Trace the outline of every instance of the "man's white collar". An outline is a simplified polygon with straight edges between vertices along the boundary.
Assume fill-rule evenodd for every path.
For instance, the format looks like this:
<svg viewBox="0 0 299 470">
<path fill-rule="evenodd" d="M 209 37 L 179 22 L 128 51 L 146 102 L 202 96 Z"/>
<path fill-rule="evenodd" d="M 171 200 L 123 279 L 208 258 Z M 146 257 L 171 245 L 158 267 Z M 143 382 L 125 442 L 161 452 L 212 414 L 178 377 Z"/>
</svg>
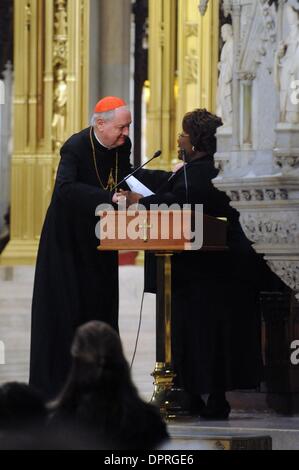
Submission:
<svg viewBox="0 0 299 470">
<path fill-rule="evenodd" d="M 93 130 L 94 134 L 94 135 L 96 139 L 102 147 L 107 148 L 105 149 L 110 149 L 102 143 L 98 137 L 95 131 L 96 130 Z"/>
</svg>

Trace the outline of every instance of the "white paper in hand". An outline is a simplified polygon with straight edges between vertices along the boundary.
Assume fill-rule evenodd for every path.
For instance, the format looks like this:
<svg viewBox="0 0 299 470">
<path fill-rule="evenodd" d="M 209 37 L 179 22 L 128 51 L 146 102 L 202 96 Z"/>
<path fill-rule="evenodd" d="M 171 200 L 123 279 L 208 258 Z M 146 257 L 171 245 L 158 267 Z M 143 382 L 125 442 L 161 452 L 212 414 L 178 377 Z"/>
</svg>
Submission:
<svg viewBox="0 0 299 470">
<path fill-rule="evenodd" d="M 126 181 L 131 190 L 132 191 L 143 195 L 144 197 L 149 196 L 154 194 L 148 187 L 141 183 L 138 179 L 133 176 L 130 176 Z"/>
</svg>

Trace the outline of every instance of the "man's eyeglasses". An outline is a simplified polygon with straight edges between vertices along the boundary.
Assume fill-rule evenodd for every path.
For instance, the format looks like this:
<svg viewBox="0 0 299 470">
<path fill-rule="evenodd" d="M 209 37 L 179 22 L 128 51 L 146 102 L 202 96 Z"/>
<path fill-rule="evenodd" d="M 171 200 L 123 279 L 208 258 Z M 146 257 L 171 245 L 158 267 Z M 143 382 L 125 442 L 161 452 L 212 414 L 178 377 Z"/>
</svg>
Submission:
<svg viewBox="0 0 299 470">
<path fill-rule="evenodd" d="M 178 133 L 178 138 L 184 138 L 189 137 L 189 135 L 184 133 Z"/>
</svg>

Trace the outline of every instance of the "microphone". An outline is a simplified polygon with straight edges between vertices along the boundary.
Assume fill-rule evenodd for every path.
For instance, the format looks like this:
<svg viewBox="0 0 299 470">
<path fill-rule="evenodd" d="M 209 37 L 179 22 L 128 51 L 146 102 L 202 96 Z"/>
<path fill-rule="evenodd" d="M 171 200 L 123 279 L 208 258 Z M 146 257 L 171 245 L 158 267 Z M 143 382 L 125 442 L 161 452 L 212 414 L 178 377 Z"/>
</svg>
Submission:
<svg viewBox="0 0 299 470">
<path fill-rule="evenodd" d="M 161 150 L 157 150 L 151 158 L 144 163 L 138 167 L 132 172 L 124 178 L 112 188 L 112 192 L 114 190 L 123 183 L 131 176 L 143 167 L 149 163 L 149 162 L 158 157 L 162 154 L 162 152 Z"/>
<path fill-rule="evenodd" d="M 172 173 L 168 179 L 167 182 L 171 181 L 172 179 L 176 174 L 176 172 L 172 172 Z"/>
<path fill-rule="evenodd" d="M 168 182 L 172 180 L 172 178 L 176 176 L 179 171 L 183 168 L 183 164 L 178 170 L 173 171 L 167 181 Z M 185 166 L 185 163 L 184 164 Z"/>
<path fill-rule="evenodd" d="M 185 185 L 186 197 L 186 201 L 187 205 L 189 203 L 188 186 L 187 178 L 186 167 L 186 153 L 185 149 L 181 149 L 181 152 L 182 158 L 184 162 L 184 179 Z"/>
</svg>

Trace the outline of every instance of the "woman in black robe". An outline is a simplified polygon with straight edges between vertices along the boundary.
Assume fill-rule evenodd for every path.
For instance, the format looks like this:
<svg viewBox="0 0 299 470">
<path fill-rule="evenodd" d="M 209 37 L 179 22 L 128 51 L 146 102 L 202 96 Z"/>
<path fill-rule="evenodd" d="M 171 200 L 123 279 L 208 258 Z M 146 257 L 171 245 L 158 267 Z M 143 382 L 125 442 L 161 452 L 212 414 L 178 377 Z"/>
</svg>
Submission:
<svg viewBox="0 0 299 470">
<path fill-rule="evenodd" d="M 172 256 L 172 346 L 174 370 L 176 374 L 176 385 L 189 392 L 191 399 L 191 412 L 206 418 L 227 418 L 230 412 L 230 407 L 225 396 L 226 391 L 236 389 L 253 389 L 259 385 L 262 375 L 260 320 L 258 297 L 262 277 L 267 269 L 260 256 L 256 254 L 244 233 L 239 222 L 239 214 L 230 204 L 230 200 L 226 194 L 218 190 L 212 182 L 219 172 L 214 165 L 214 154 L 216 150 L 216 128 L 222 125 L 221 119 L 204 109 L 198 109 L 186 114 L 183 120 L 183 132 L 179 136 L 178 142 L 180 155 L 185 155 L 186 164 L 187 190 L 183 168 L 179 169 L 154 195 L 139 199 L 140 203 L 150 209 L 150 204 L 177 203 L 203 204 L 203 213 L 215 217 L 226 217 L 228 224 L 227 243 L 229 248 L 227 252 L 214 252 L 190 251 Z M 146 267 L 146 291 L 155 292 L 153 258 L 148 256 Z M 201 394 L 209 394 L 207 405 L 202 401 Z M 137 195 L 132 195 L 130 203 L 138 199 Z"/>
</svg>

